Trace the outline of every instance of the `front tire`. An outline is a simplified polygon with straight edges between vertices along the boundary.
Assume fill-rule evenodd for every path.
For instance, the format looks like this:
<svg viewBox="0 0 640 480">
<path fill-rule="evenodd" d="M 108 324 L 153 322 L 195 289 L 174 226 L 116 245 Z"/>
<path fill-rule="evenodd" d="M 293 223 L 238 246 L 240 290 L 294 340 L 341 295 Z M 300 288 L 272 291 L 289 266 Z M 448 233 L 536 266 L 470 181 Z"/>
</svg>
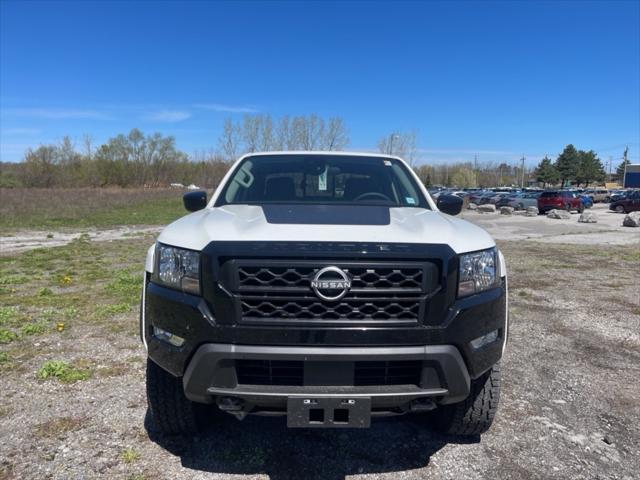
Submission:
<svg viewBox="0 0 640 480">
<path fill-rule="evenodd" d="M 155 424 L 163 434 L 178 435 L 193 435 L 199 431 L 199 411 L 201 406 L 187 399 L 184 393 L 181 377 L 174 377 L 148 358 L 147 360 L 146 381 L 148 405 Z"/>
<path fill-rule="evenodd" d="M 615 207 L 615 212 L 618 213 L 625 213 L 625 210 L 623 206 L 621 205 L 619 205 Z"/>
<path fill-rule="evenodd" d="M 441 406 L 433 412 L 435 428 L 442 433 L 453 435 L 476 436 L 486 432 L 491 426 L 498 408 L 500 393 L 501 379 L 500 364 L 498 363 L 476 380 L 471 381 L 470 395 L 464 401 L 454 404 Z"/>
</svg>

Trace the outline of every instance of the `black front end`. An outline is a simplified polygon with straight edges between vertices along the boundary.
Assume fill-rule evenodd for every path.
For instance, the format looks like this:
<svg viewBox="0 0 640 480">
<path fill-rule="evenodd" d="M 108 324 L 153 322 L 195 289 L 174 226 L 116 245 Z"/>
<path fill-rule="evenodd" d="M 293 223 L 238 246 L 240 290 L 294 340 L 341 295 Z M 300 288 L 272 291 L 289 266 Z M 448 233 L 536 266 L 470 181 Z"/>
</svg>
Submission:
<svg viewBox="0 0 640 480">
<path fill-rule="evenodd" d="M 480 376 L 500 359 L 506 334 L 506 286 L 503 282 L 488 291 L 457 299 L 458 256 L 447 245 L 305 242 L 212 242 L 201 252 L 201 297 L 162 287 L 146 279 L 141 326 L 150 359 L 178 378 L 182 376 L 187 398 L 202 403 L 238 398 L 247 410 L 288 412 L 291 427 L 317 402 L 334 411 L 348 410 L 365 427 L 367 415 L 356 414 L 363 409 L 373 414 L 461 401 L 468 395 L 470 380 Z M 313 286 L 314 279 L 324 267 L 335 267 L 348 276 L 349 284 L 341 298 L 326 300 Z M 475 349 L 471 342 L 492 332 L 492 341 Z M 166 331 L 183 340 L 179 347 L 157 334 Z"/>
</svg>

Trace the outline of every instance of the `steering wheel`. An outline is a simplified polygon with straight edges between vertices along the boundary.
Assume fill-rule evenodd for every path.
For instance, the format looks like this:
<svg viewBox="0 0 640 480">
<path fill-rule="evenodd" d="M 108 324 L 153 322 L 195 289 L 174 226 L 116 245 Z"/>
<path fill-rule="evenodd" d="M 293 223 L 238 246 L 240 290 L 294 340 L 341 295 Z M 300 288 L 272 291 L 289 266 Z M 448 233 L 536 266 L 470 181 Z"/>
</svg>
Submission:
<svg viewBox="0 0 640 480">
<path fill-rule="evenodd" d="M 377 192 L 367 192 L 357 196 L 354 200 L 354 201 L 358 201 L 362 200 L 367 197 L 373 197 L 378 198 L 391 202 L 390 198 L 384 194 Z"/>
</svg>

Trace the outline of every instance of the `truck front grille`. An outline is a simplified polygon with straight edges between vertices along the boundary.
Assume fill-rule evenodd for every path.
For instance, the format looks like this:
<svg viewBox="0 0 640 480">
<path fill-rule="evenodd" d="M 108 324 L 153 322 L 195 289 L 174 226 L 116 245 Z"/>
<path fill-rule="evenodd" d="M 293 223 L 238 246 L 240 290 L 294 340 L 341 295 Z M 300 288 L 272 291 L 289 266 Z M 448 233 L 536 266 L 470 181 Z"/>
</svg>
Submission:
<svg viewBox="0 0 640 480">
<path fill-rule="evenodd" d="M 244 265 L 238 267 L 239 285 L 240 289 L 260 289 L 299 288 L 309 290 L 311 277 L 320 269 L 312 266 L 252 266 Z M 369 268 L 365 266 L 343 269 L 352 277 L 352 289 L 396 289 L 406 291 L 421 292 L 423 272 L 420 268 L 406 268 L 383 267 Z"/>
<path fill-rule="evenodd" d="M 407 361 L 362 361 L 350 362 L 342 367 L 353 371 L 352 379 L 349 383 L 353 386 L 406 385 L 420 385 L 422 369 L 422 362 L 417 360 L 409 360 Z M 297 386 L 305 386 L 305 361 L 257 360 L 236 360 L 235 365 L 238 384 L 247 385 Z M 322 375 L 331 383 L 331 370 Z M 331 369 L 332 365 L 328 364 L 326 368 Z M 311 378 L 312 384 L 317 385 Z"/>
<path fill-rule="evenodd" d="M 252 385 L 269 385 L 292 386 L 302 386 L 304 374 L 302 361 L 253 360 L 236 360 L 236 373 L 239 384 Z"/>
<path fill-rule="evenodd" d="M 388 299 L 372 298 L 366 299 L 350 298 L 337 302 L 323 302 L 316 298 L 302 297 L 292 297 L 281 299 L 275 299 L 271 297 L 245 297 L 241 301 L 243 317 L 247 318 L 289 320 L 309 320 L 316 319 L 358 321 L 366 320 L 377 321 L 417 321 L 419 317 L 420 303 L 418 298 L 398 298 Z"/>
<path fill-rule="evenodd" d="M 377 324 L 383 323 L 416 324 L 421 320 L 428 297 L 439 289 L 439 270 L 436 264 L 427 261 L 421 262 L 360 261 L 356 262 L 324 260 L 304 260 L 228 259 L 221 266 L 224 288 L 233 294 L 240 323 L 253 324 L 291 325 L 298 324 L 308 325 Z M 320 298 L 312 287 L 312 280 L 319 270 L 329 266 L 337 267 L 349 277 L 351 286 L 343 297 L 335 301 Z"/>
<path fill-rule="evenodd" d="M 381 385 L 419 385 L 422 368 L 422 362 L 418 361 L 364 361 L 355 363 L 354 381 L 356 386 Z"/>
</svg>

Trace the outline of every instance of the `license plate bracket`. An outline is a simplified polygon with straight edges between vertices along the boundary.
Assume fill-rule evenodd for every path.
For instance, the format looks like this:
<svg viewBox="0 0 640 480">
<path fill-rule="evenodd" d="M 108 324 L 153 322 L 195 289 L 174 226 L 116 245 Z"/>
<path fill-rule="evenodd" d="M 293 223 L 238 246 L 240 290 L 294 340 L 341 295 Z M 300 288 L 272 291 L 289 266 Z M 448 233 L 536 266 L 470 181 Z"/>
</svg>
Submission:
<svg viewBox="0 0 640 480">
<path fill-rule="evenodd" d="M 287 399 L 287 426 L 291 428 L 366 428 L 370 427 L 371 411 L 371 397 L 366 397 L 348 398 L 350 397 L 294 396 Z"/>
</svg>

